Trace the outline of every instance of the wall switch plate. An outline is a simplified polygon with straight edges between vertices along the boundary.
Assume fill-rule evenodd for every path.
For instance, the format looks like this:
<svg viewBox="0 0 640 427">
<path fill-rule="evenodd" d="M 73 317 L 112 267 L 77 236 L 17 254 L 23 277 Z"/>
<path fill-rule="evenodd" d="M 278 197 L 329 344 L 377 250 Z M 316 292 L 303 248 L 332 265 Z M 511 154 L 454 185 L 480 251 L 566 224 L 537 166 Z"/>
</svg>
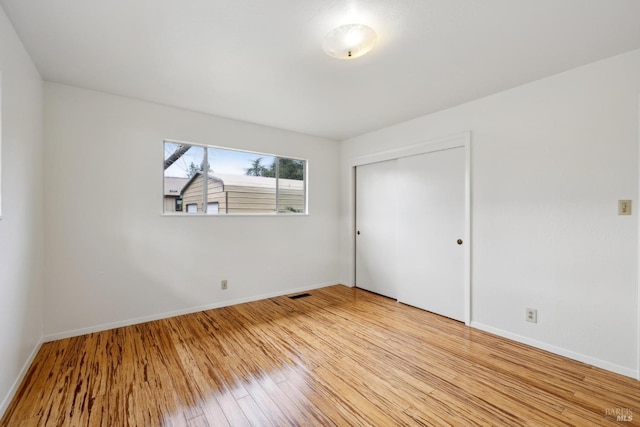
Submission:
<svg viewBox="0 0 640 427">
<path fill-rule="evenodd" d="M 619 200 L 618 203 L 618 214 L 621 215 L 631 215 L 631 209 L 632 201 L 630 200 Z"/>
<path fill-rule="evenodd" d="M 536 309 L 528 308 L 526 310 L 526 321 L 534 323 L 537 323 L 537 311 Z"/>
<path fill-rule="evenodd" d="M 228 288 L 228 284 L 227 280 L 222 280 L 221 283 L 221 288 L 222 290 L 226 290 Z"/>
</svg>

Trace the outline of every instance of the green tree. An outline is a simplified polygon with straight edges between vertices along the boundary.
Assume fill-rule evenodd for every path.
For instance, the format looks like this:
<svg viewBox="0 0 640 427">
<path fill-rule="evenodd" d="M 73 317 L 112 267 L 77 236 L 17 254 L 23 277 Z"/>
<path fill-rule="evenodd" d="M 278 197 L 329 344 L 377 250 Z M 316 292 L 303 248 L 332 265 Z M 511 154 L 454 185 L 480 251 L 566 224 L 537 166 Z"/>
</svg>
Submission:
<svg viewBox="0 0 640 427">
<path fill-rule="evenodd" d="M 251 176 L 270 176 L 268 175 L 269 171 L 270 170 L 261 163 L 263 159 L 261 157 L 254 160 L 253 161 L 251 167 L 246 169 L 245 170 L 246 175 Z"/>
<path fill-rule="evenodd" d="M 192 178 L 194 176 L 199 173 L 202 173 L 204 169 L 204 165 L 204 161 L 198 166 L 192 162 L 190 164 L 188 168 L 187 175 L 188 178 Z M 208 174 L 212 172 L 211 166 L 207 164 L 207 168 Z"/>
<path fill-rule="evenodd" d="M 286 158 L 278 158 L 279 166 L 279 178 L 284 179 L 303 180 L 304 176 L 304 161 Z M 274 175 L 275 177 L 275 160 L 271 168 L 274 169 Z"/>
<path fill-rule="evenodd" d="M 246 175 L 253 176 L 258 176 L 276 178 L 276 162 L 278 162 L 279 172 L 279 178 L 283 179 L 304 180 L 304 162 L 305 161 L 285 158 L 274 158 L 273 162 L 267 167 L 262 164 L 263 158 L 258 158 L 253 160 L 250 168 L 245 169 Z"/>
</svg>

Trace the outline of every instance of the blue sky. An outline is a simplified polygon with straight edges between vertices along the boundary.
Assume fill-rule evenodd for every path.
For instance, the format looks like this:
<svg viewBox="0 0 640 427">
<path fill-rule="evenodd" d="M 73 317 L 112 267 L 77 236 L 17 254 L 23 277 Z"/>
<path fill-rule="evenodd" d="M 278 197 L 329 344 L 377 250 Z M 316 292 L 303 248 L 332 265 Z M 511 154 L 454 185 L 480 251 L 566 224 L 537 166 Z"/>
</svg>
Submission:
<svg viewBox="0 0 640 427">
<path fill-rule="evenodd" d="M 262 154 L 208 147 L 209 157 L 209 162 L 214 173 L 229 174 L 236 174 L 245 175 L 247 168 L 250 168 L 253 161 L 258 158 L 262 158 L 262 165 L 267 166 L 272 164 L 274 157 Z M 184 155 L 165 171 L 164 175 L 168 177 L 187 177 L 189 166 L 192 162 L 196 165 L 200 165 L 203 159 L 204 147 L 198 146 L 192 146 Z M 174 152 L 178 144 L 170 142 L 165 142 L 164 155 L 165 159 Z"/>
</svg>

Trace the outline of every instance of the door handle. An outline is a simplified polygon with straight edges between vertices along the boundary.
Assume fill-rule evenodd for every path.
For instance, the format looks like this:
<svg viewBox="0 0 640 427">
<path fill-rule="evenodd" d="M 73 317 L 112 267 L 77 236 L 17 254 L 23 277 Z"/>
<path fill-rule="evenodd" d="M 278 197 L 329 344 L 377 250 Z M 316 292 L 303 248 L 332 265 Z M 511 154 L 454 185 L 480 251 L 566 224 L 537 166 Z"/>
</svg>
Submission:
<svg viewBox="0 0 640 427">
<path fill-rule="evenodd" d="M 462 245 L 463 244 L 463 240 L 462 239 L 458 239 L 457 242 L 458 245 Z"/>
</svg>

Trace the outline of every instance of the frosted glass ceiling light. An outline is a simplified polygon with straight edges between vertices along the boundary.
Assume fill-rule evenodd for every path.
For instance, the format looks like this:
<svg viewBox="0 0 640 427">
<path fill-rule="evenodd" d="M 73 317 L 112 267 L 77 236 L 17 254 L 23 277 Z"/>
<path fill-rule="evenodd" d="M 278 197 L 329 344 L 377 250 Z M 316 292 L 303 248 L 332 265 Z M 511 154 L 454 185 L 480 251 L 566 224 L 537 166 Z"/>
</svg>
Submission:
<svg viewBox="0 0 640 427">
<path fill-rule="evenodd" d="M 374 30 L 366 25 L 358 24 L 350 24 L 338 27 L 329 32 L 325 37 L 323 45 L 324 51 L 330 56 L 340 59 L 352 59 L 364 55 L 372 49 L 376 41 L 377 36 Z"/>
</svg>

